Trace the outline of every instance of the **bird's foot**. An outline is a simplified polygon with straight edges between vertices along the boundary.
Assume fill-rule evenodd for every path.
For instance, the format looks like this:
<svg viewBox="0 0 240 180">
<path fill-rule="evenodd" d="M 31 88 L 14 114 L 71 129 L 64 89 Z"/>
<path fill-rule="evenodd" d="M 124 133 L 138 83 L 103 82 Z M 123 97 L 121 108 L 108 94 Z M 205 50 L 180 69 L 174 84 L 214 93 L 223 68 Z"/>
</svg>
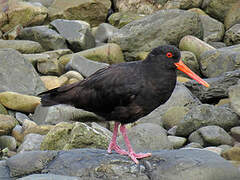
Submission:
<svg viewBox="0 0 240 180">
<path fill-rule="evenodd" d="M 114 143 L 110 143 L 108 149 L 108 153 L 111 153 L 112 150 L 114 150 L 119 154 L 124 155 L 128 155 L 128 152 L 120 148 L 120 146 Z"/>
<path fill-rule="evenodd" d="M 129 152 L 128 155 L 137 165 L 139 162 L 137 159 L 140 159 L 151 156 L 153 154 L 149 153 L 141 153 Z"/>
</svg>

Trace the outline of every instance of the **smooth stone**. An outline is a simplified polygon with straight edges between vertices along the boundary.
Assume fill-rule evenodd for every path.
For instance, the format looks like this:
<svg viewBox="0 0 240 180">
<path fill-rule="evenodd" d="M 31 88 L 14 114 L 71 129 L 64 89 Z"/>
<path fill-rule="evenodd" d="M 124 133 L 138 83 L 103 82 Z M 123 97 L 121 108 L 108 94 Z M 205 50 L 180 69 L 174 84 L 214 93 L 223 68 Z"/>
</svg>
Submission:
<svg viewBox="0 0 240 180">
<path fill-rule="evenodd" d="M 222 157 L 228 160 L 231 160 L 240 161 L 240 147 L 233 147 L 225 151 L 221 154 Z"/>
<path fill-rule="evenodd" d="M 67 77 L 63 78 L 60 78 L 56 76 L 42 76 L 40 77 L 43 82 L 45 86 L 48 90 L 56 88 L 66 84 L 68 82 L 68 78 Z"/>
<path fill-rule="evenodd" d="M 4 160 L 0 160 L 0 179 L 5 180 L 12 180 L 12 178 L 11 178 L 9 173 L 10 173 L 9 169 L 6 164 L 6 161 Z"/>
<path fill-rule="evenodd" d="M 107 23 L 101 23 L 97 28 L 95 32 L 95 39 L 97 43 L 101 42 L 103 43 L 107 43 L 107 42 L 109 38 L 110 37 L 117 31 L 119 30 L 115 27 Z"/>
<path fill-rule="evenodd" d="M 37 62 L 40 61 L 45 60 L 49 60 L 50 58 L 50 56 L 46 54 L 40 53 L 42 54 L 38 53 L 40 54 L 22 54 L 24 58 L 28 60 L 34 67 L 35 68 L 37 68 Z"/>
<path fill-rule="evenodd" d="M 9 115 L 4 115 L 0 114 L 0 135 L 6 135 L 10 133 L 11 133 L 12 129 L 16 126 L 17 122 L 17 120 L 13 117 Z"/>
<path fill-rule="evenodd" d="M 25 114 L 20 112 L 16 112 L 15 117 L 16 119 L 19 123 L 20 124 L 22 125 L 24 122 L 24 120 L 30 120 L 30 118 Z"/>
<path fill-rule="evenodd" d="M 236 127 L 231 128 L 230 133 L 231 131 L 231 135 L 235 140 L 240 141 L 240 126 L 236 126 Z"/>
<path fill-rule="evenodd" d="M 2 136 L 0 136 L 0 149 L 8 148 L 10 151 L 15 151 L 17 146 L 17 143 L 14 137 L 6 135 Z"/>
<path fill-rule="evenodd" d="M 41 73 L 45 75 L 56 75 L 58 76 L 63 74 L 64 72 L 64 67 L 60 64 L 58 59 L 56 58 L 52 58 L 54 59 L 42 59 L 37 61 L 37 70 Z"/>
<path fill-rule="evenodd" d="M 17 125 L 12 129 L 11 136 L 13 136 L 16 140 L 18 142 L 22 142 L 24 138 L 23 131 L 23 130 L 22 126 L 18 125 Z"/>
<path fill-rule="evenodd" d="M 178 149 L 182 147 L 184 147 L 182 146 L 186 143 L 187 139 L 183 137 L 172 136 L 168 136 L 169 141 L 172 143 L 174 149 Z"/>
</svg>

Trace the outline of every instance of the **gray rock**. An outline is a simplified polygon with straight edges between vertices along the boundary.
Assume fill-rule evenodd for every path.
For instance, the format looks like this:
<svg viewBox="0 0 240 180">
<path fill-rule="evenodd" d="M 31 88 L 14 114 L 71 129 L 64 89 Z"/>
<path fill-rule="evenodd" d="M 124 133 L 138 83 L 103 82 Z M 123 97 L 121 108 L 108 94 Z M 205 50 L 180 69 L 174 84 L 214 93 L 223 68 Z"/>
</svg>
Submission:
<svg viewBox="0 0 240 180">
<path fill-rule="evenodd" d="M 37 66 L 37 62 L 40 61 L 46 61 L 50 59 L 50 56 L 46 54 L 40 53 L 42 54 L 38 53 L 40 54 L 23 54 L 23 57 L 29 61 L 35 68 L 36 70 Z"/>
<path fill-rule="evenodd" d="M 54 1 L 55 0 L 25 0 L 25 1 L 33 3 L 42 3 L 40 4 L 48 8 Z"/>
<path fill-rule="evenodd" d="M 41 73 L 45 75 L 62 75 L 64 71 L 64 67 L 59 64 L 59 60 L 57 58 L 47 59 L 43 58 L 45 59 L 42 59 L 38 60 L 37 65 L 37 70 Z"/>
<path fill-rule="evenodd" d="M 197 82 L 193 80 L 185 83 L 184 84 L 193 94 L 203 102 L 209 102 L 218 100 L 228 97 L 228 88 L 231 86 L 236 85 L 238 81 L 240 78 L 240 70 L 234 70 L 236 71 L 227 72 L 225 73 L 221 76 L 214 78 L 205 79 L 210 85 L 211 86 L 207 88 L 201 85 Z"/>
<path fill-rule="evenodd" d="M 30 118 L 25 114 L 20 112 L 16 112 L 15 117 L 18 122 L 22 125 L 25 119 L 26 120 L 30 120 Z"/>
<path fill-rule="evenodd" d="M 41 92 L 46 90 L 46 89 L 38 74 L 34 68 L 33 68 L 32 64 L 25 59 L 23 57 L 20 53 L 12 49 L 0 49 L 0 60 L 1 58 L 0 65 L 0 92 L 6 91 L 10 91 L 31 95 L 35 95 Z"/>
<path fill-rule="evenodd" d="M 35 53 L 39 53 L 43 51 L 43 47 L 37 42 L 26 40 L 1 40 L 0 38 L 0 49 L 7 48 L 15 49 L 16 50 L 22 53 L 30 54 Z"/>
<path fill-rule="evenodd" d="M 207 104 L 204 104 L 196 106 L 190 110 L 183 120 L 179 122 L 176 132 L 176 135 L 181 136 L 187 136 L 194 131 L 200 128 L 201 127 L 212 125 L 216 125 L 221 127 L 226 130 L 231 130 L 229 129 L 240 124 L 239 117 L 228 108 L 225 107 L 215 106 Z"/>
<path fill-rule="evenodd" d="M 226 47 L 226 44 L 223 42 L 213 42 L 209 41 L 208 44 L 209 44 L 213 47 L 217 49 Z"/>
<path fill-rule="evenodd" d="M 86 111 L 67 105 L 59 104 L 61 105 L 58 105 L 47 107 L 38 106 L 35 111 L 32 118 L 37 124 L 57 124 L 57 123 L 65 121 L 65 122 L 74 121 L 85 122 L 92 121 L 96 122 L 97 121 L 102 121 L 102 118 L 98 117 L 98 116 L 91 112 Z"/>
<path fill-rule="evenodd" d="M 205 42 L 214 41 L 221 41 L 224 35 L 225 29 L 223 23 L 222 23 L 211 17 L 206 15 L 200 15 L 200 18 L 203 26 L 204 34 L 203 39 Z"/>
<path fill-rule="evenodd" d="M 81 180 L 81 178 L 80 177 L 66 176 L 62 175 L 48 174 L 34 174 L 20 178 L 16 179 L 17 180 Z"/>
<path fill-rule="evenodd" d="M 140 51 L 145 51 L 147 52 L 156 47 L 160 45 L 167 44 L 173 44 L 177 45 L 182 37 L 186 35 L 193 35 L 197 37 L 202 38 L 203 32 L 201 21 L 198 14 L 190 12 L 179 10 L 173 9 L 175 10 L 162 10 L 138 20 L 132 22 L 128 24 L 123 27 L 116 33 L 111 37 L 109 41 L 119 44 L 122 49 L 125 53 L 126 60 L 131 60 L 130 56 L 136 57 L 136 53 Z"/>
<path fill-rule="evenodd" d="M 236 127 L 231 128 L 230 133 L 231 131 L 231 136 L 235 139 L 237 140 L 235 141 L 240 141 L 240 126 L 236 126 Z"/>
<path fill-rule="evenodd" d="M 95 39 L 97 43 L 102 42 L 102 43 L 106 43 L 111 36 L 116 32 L 119 30 L 115 27 L 107 23 L 104 23 L 100 24 L 97 28 L 97 29 L 95 33 Z"/>
<path fill-rule="evenodd" d="M 229 87 L 228 92 L 230 101 L 230 105 L 234 112 L 236 112 L 240 117 L 240 99 L 239 95 L 240 91 L 240 83 L 237 83 L 239 84 Z"/>
<path fill-rule="evenodd" d="M 0 179 L 5 180 L 12 180 L 12 178 L 10 178 L 10 173 L 9 169 L 6 164 L 6 161 L 4 160 L 0 160 Z"/>
<path fill-rule="evenodd" d="M 216 77 L 222 75 L 224 72 L 233 71 L 237 69 L 239 69 L 240 59 L 240 45 L 236 45 L 234 46 L 226 47 L 214 50 L 212 50 L 205 52 L 201 54 L 199 60 L 201 72 L 202 72 L 204 76 L 209 77 Z"/>
<path fill-rule="evenodd" d="M 16 154 L 16 155 L 6 160 L 6 163 L 10 171 L 10 176 L 13 177 L 17 177 L 21 176 L 26 175 L 37 172 L 41 172 L 45 167 L 48 163 L 56 157 L 57 153 L 56 151 L 27 151 L 25 152 Z"/>
<path fill-rule="evenodd" d="M 174 149 L 176 149 L 180 148 L 186 143 L 187 139 L 183 137 L 172 136 L 168 136 L 169 141 L 172 143 Z"/>
<path fill-rule="evenodd" d="M 8 148 L 9 150 L 14 151 L 16 150 L 17 144 L 17 143 L 14 137 L 6 135 L 2 136 L 0 136 L 0 149 Z"/>
<path fill-rule="evenodd" d="M 67 47 L 67 45 L 64 38 L 55 31 L 51 29 L 48 28 L 48 26 L 36 26 L 34 27 L 28 27 L 23 29 L 20 33 L 18 37 L 20 39 L 26 40 L 30 40 L 35 41 L 40 43 L 45 50 L 51 50 L 62 49 L 66 49 Z"/>
<path fill-rule="evenodd" d="M 115 153 L 111 154 L 107 154 L 105 150 L 89 149 L 74 149 L 76 150 L 64 151 L 59 151 L 57 155 L 51 151 L 45 152 L 43 153 L 39 151 L 27 152 L 21 153 L 7 160 L 7 164 L 13 177 L 26 175 L 38 172 L 41 173 L 48 173 L 58 175 L 82 177 L 81 179 L 97 180 L 104 179 L 119 179 L 132 180 L 137 178 L 139 180 L 158 179 L 161 177 L 168 180 L 184 179 L 185 180 L 235 180 L 240 178 L 240 175 L 238 169 L 215 153 L 204 150 L 190 149 L 185 149 L 169 151 L 167 150 L 157 151 L 153 152 L 151 157 L 140 160 L 140 165 L 135 164 L 126 156 L 119 155 Z M 42 171 L 42 165 L 45 164 L 45 169 Z M 43 155 L 47 156 L 49 157 L 43 159 Z M 50 162 L 49 163 L 50 157 L 54 157 Z"/>
<path fill-rule="evenodd" d="M 57 19 L 53 21 L 49 24 L 52 26 L 64 37 L 69 44 L 70 49 L 76 52 L 83 50 L 89 49 L 95 47 L 95 40 L 90 30 L 90 25 L 86 22 L 78 20 L 71 20 Z"/>
<path fill-rule="evenodd" d="M 193 142 L 192 142 L 188 144 L 183 148 L 197 148 L 202 149 L 203 147 L 202 148 L 201 144 Z"/>
<path fill-rule="evenodd" d="M 168 139 L 166 132 L 166 130 L 162 128 L 162 127 L 155 124 L 149 123 L 141 123 L 129 129 L 127 133 L 130 141 L 133 148 L 136 152 L 142 152 L 155 150 L 164 149 L 172 149 L 172 145 L 170 141 Z M 126 149 L 124 141 L 122 136 L 121 136 L 118 141 L 120 146 L 124 147 Z"/>
<path fill-rule="evenodd" d="M 36 150 L 40 150 L 40 146 L 43 140 L 44 136 L 37 134 L 27 134 L 24 138 L 23 142 L 19 147 L 17 151 L 20 152 L 29 151 Z"/>
<path fill-rule="evenodd" d="M 226 32 L 224 38 L 224 42 L 229 46 L 237 44 L 240 44 L 240 24 L 236 24 L 228 30 Z"/>
<path fill-rule="evenodd" d="M 233 140 L 231 136 L 222 128 L 218 126 L 205 126 L 207 127 L 203 127 L 193 132 L 188 138 L 190 142 L 196 142 L 202 145 L 203 146 L 214 146 L 223 145 L 221 144 L 233 145 Z"/>
<path fill-rule="evenodd" d="M 66 66 L 66 70 L 73 70 L 77 71 L 82 75 L 85 77 L 87 77 L 96 72 L 97 70 L 108 67 L 110 65 L 108 64 L 90 60 L 84 57 L 77 54 L 75 54 L 71 59 L 67 65 Z"/>
</svg>

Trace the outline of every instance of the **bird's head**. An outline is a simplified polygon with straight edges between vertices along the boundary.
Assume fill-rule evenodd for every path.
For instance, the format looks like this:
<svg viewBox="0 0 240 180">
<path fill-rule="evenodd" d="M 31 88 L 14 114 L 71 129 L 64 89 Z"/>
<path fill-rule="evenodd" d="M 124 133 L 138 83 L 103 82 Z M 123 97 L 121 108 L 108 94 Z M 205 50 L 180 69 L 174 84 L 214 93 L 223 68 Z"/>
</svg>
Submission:
<svg viewBox="0 0 240 180">
<path fill-rule="evenodd" d="M 175 68 L 183 72 L 201 84 L 207 87 L 209 87 L 209 84 L 198 76 L 185 65 L 181 59 L 180 61 L 181 55 L 180 51 L 177 47 L 170 45 L 163 45 L 165 46 L 160 46 L 158 47 L 153 49 L 149 54 L 149 58 L 153 57 L 159 59 L 157 60 L 161 60 L 163 64 L 167 67 Z"/>
</svg>

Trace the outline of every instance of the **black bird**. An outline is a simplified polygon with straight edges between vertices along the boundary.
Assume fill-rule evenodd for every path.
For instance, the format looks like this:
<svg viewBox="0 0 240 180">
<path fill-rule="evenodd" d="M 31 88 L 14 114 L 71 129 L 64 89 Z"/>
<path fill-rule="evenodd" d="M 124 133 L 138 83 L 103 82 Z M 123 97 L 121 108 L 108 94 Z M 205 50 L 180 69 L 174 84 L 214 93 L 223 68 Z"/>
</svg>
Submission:
<svg viewBox="0 0 240 180">
<path fill-rule="evenodd" d="M 42 106 L 49 106 L 59 104 L 68 104 L 78 108 L 93 112 L 98 115 L 104 117 L 106 121 L 115 121 L 113 136 L 108 148 L 109 153 L 113 150 L 120 154 L 127 155 L 136 163 L 138 163 L 138 159 L 151 156 L 151 153 L 142 153 L 136 154 L 133 150 L 128 139 L 126 132 L 125 124 L 134 122 L 153 111 L 156 108 L 167 101 L 171 95 L 176 84 L 176 69 L 181 70 L 200 83 L 208 88 L 209 85 L 203 80 L 186 67 L 180 59 L 180 51 L 174 46 L 167 45 L 163 46 L 160 46 L 152 50 L 144 61 L 127 62 L 113 65 L 99 70 L 84 80 L 70 85 L 67 85 L 44 92 L 40 94 Z M 120 130 L 124 138 L 128 151 L 123 150 L 117 145 L 116 141 L 119 124 L 120 126 Z"/>
</svg>

